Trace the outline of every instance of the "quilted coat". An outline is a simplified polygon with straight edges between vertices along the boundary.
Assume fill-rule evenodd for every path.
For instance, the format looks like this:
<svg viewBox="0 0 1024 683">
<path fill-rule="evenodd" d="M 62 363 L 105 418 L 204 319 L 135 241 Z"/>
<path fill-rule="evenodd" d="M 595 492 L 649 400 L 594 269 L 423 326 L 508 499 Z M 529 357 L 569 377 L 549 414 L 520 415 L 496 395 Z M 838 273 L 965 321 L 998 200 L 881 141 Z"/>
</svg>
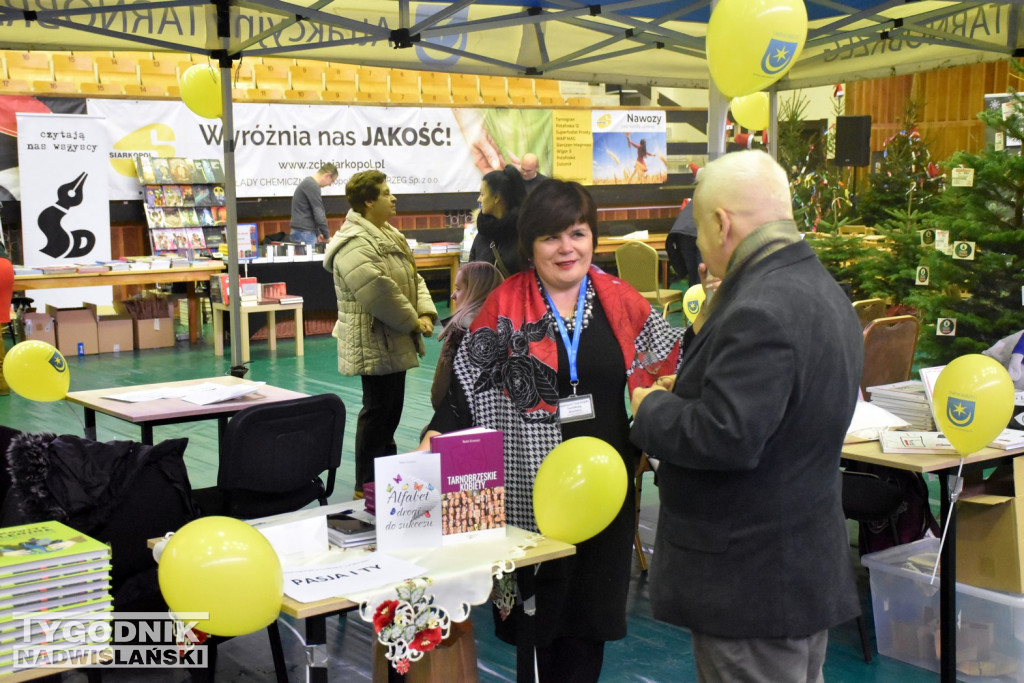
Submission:
<svg viewBox="0 0 1024 683">
<path fill-rule="evenodd" d="M 424 355 L 425 347 L 417 326 L 418 317 L 429 315 L 436 321 L 437 313 L 423 278 L 416 271 L 415 262 L 404 236 L 387 222 L 379 229 L 357 212 L 350 210 L 343 225 L 326 246 L 324 267 L 333 273 L 339 317 L 332 334 L 338 341 L 339 371 L 345 376 L 390 374 L 418 366 L 418 356 Z"/>
</svg>

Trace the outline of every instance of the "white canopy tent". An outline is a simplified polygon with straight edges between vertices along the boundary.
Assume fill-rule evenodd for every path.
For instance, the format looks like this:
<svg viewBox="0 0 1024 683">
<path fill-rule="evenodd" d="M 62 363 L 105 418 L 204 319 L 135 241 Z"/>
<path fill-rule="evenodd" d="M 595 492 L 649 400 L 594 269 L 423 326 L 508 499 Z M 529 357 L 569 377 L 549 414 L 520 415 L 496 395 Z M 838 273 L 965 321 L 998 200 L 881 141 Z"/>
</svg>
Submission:
<svg viewBox="0 0 1024 683">
<path fill-rule="evenodd" d="M 705 88 L 710 86 L 704 46 L 712 0 L 631 0 L 586 3 L 567 0 L 460 0 L 456 2 L 389 0 L 105 0 L 0 0 L 0 45 L 3 49 L 184 51 L 208 56 L 221 70 L 224 107 L 224 151 L 229 245 L 237 237 L 230 74 L 231 64 L 248 56 L 265 55 L 425 70 L 543 78 L 628 85 Z M 955 65 L 1003 59 L 1021 55 L 1021 3 L 881 0 L 806 0 L 810 27 L 802 55 L 776 89 L 789 89 L 916 72 Z M 239 330 L 237 254 L 230 253 L 231 330 Z M 232 365 L 239 365 L 241 342 L 233 333 Z M 724 127 L 724 104 L 712 98 L 712 116 L 720 108 Z M 736 26 L 737 41 L 744 40 L 744 26 Z"/>
</svg>

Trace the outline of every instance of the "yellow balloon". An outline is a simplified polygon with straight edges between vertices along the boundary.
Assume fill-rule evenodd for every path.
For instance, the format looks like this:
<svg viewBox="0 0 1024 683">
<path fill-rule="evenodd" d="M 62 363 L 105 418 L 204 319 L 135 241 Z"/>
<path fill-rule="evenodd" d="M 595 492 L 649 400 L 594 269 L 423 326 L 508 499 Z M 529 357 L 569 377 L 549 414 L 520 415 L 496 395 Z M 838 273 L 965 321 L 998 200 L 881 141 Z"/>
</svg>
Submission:
<svg viewBox="0 0 1024 683">
<path fill-rule="evenodd" d="M 625 499 L 628 479 L 624 463 L 618 452 L 603 440 L 591 437 L 576 437 L 563 442 L 554 448 L 541 464 L 534 483 L 533 496 L 534 515 L 541 533 L 555 539 L 574 544 L 591 538 L 607 527 L 619 512 Z"/>
<path fill-rule="evenodd" d="M 730 104 L 730 109 L 736 122 L 748 130 L 757 131 L 765 130 L 769 125 L 769 95 L 761 91 L 745 96 L 733 98 Z"/>
<path fill-rule="evenodd" d="M 198 519 L 187 524 L 171 537 L 160 557 L 158 575 L 161 592 L 170 609 L 177 613 L 208 612 L 208 619 L 198 620 L 197 628 L 213 635 L 234 636 L 255 632 L 271 624 L 279 614 L 283 593 L 283 572 L 276 553 L 267 539 L 249 524 L 233 518 L 212 516 Z"/>
<path fill-rule="evenodd" d="M 712 79 L 722 93 L 731 99 L 764 90 L 777 81 L 787 72 L 799 57 L 805 43 L 807 32 L 807 14 L 803 0 L 720 0 L 709 19 L 706 37 L 706 55 Z"/>
<path fill-rule="evenodd" d="M 1005 367 L 992 358 L 979 354 L 970 354 L 955 359 L 944 368 L 937 379 L 933 392 L 933 408 L 937 424 L 943 433 L 961 455 L 965 457 L 987 446 L 1008 424 L 1014 408 L 1014 388 L 1008 372 Z"/>
<path fill-rule="evenodd" d="M 44 402 L 61 400 L 66 396 L 70 383 L 70 374 L 68 365 L 64 357 L 54 346 L 40 340 L 27 340 L 19 343 L 12 347 L 3 360 L 3 376 L 12 390 L 27 399 Z"/>
<path fill-rule="evenodd" d="M 692 324 L 699 313 L 702 306 L 706 298 L 706 294 L 702 285 L 698 283 L 689 287 L 684 294 L 683 301 L 683 307 L 684 313 L 688 321 Z"/>
<path fill-rule="evenodd" d="M 182 73 L 180 79 L 180 89 L 181 99 L 191 111 L 202 117 L 211 119 L 221 117 L 223 110 L 220 73 L 218 69 L 206 64 L 195 64 Z"/>
</svg>

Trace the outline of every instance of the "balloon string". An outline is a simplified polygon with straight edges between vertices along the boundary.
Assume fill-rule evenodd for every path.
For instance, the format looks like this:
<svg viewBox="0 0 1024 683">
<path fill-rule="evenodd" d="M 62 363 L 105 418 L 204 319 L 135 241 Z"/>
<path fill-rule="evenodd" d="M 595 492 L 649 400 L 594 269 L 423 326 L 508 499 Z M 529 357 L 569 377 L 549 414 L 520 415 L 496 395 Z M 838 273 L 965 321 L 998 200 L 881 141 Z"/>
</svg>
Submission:
<svg viewBox="0 0 1024 683">
<path fill-rule="evenodd" d="M 81 416 L 72 408 L 71 403 L 66 399 L 62 402 L 67 406 L 69 410 L 81 426 L 84 435 L 86 428 L 84 422 Z"/>
<path fill-rule="evenodd" d="M 942 551 L 950 525 L 952 515 L 962 484 L 960 479 L 965 458 L 961 458 L 955 479 L 953 480 L 954 490 L 950 492 L 950 502 L 941 536 L 939 549 L 930 579 L 929 584 L 934 585 L 935 580 L 941 559 Z M 951 483 L 947 481 L 947 487 Z"/>
</svg>

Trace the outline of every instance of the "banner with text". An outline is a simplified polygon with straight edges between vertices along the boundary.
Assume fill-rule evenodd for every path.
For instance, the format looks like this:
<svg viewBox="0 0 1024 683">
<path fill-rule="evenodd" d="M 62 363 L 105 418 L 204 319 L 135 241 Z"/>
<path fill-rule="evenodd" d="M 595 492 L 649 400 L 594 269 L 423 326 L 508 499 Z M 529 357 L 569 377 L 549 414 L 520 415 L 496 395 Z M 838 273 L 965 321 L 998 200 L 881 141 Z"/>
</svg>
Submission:
<svg viewBox="0 0 1024 683">
<path fill-rule="evenodd" d="M 111 259 L 108 177 L 110 144 L 102 121 L 95 116 L 17 113 L 18 153 L 20 172 L 22 228 L 25 262 L 35 265 L 79 264 Z M 49 291 L 33 298 L 57 305 L 79 306 L 83 300 L 106 305 L 111 302 L 111 289 L 107 287 Z"/>
<path fill-rule="evenodd" d="M 432 108 L 396 108 L 239 103 L 234 108 L 237 197 L 291 197 L 297 184 L 328 161 L 339 167 L 339 182 L 323 190 L 325 195 L 344 195 L 344 184 L 354 172 L 371 169 L 383 170 L 393 193 L 478 192 L 483 173 L 517 162 L 524 153 L 534 151 L 541 159 L 541 172 L 550 171 L 551 148 L 551 112 L 543 109 L 530 111 Z M 109 153 L 112 170 L 111 194 L 114 199 L 139 199 L 141 195 L 132 160 L 137 156 L 222 158 L 223 132 L 221 121 L 197 118 L 181 102 L 113 100 L 88 100 L 89 114 L 104 117 L 112 144 Z"/>
</svg>

